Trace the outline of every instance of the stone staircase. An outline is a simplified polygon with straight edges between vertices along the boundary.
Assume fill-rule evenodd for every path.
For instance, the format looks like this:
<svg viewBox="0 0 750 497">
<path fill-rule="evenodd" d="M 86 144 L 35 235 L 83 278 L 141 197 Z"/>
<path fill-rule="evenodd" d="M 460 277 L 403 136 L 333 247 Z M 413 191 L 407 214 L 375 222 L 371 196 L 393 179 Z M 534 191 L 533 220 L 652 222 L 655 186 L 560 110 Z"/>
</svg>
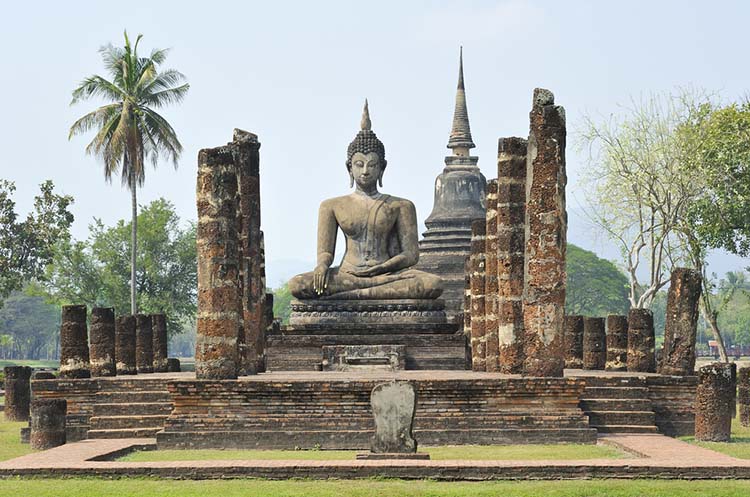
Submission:
<svg viewBox="0 0 750 497">
<path fill-rule="evenodd" d="M 121 389 L 114 382 L 110 385 L 104 384 L 102 390 L 97 395 L 89 421 L 88 438 L 97 439 L 128 438 L 154 438 L 157 432 L 163 429 L 164 424 L 172 409 L 171 400 L 165 382 L 146 380 L 137 383 L 135 388 Z"/>
<path fill-rule="evenodd" d="M 589 425 L 600 433 L 658 433 L 655 421 L 655 415 L 649 395 L 649 389 L 645 379 L 641 377 L 595 377 L 586 377 L 586 387 L 581 399 L 580 405 L 585 414 L 589 416 Z"/>
</svg>

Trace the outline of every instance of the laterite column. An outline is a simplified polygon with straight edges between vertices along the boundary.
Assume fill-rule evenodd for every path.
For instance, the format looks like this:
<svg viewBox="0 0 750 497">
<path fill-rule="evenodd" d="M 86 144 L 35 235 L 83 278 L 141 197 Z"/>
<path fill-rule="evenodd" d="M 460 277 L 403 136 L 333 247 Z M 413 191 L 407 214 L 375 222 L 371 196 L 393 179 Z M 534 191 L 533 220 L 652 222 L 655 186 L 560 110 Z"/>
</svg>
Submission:
<svg viewBox="0 0 750 497">
<path fill-rule="evenodd" d="M 738 368 L 737 375 L 737 401 L 739 409 L 739 416 L 741 425 L 745 427 L 750 427 L 750 367 Z"/>
<path fill-rule="evenodd" d="M 629 310 L 628 319 L 628 341 L 627 364 L 627 371 L 632 372 L 655 372 L 655 342 L 653 319 L 653 314 L 649 309 L 633 308 Z"/>
<path fill-rule="evenodd" d="M 523 374 L 527 376 L 562 377 L 564 365 L 563 334 L 566 276 L 565 272 L 567 221 L 565 194 L 566 181 L 565 158 L 566 133 L 564 108 L 554 105 L 554 95 L 548 90 L 536 88 L 534 92 L 532 109 L 530 115 L 530 131 L 527 150 L 525 265 L 525 284 L 523 304 L 525 341 Z"/>
<path fill-rule="evenodd" d="M 702 278 L 700 273 L 692 269 L 678 268 L 672 272 L 670 286 L 667 299 L 664 342 L 662 357 L 659 367 L 660 374 L 685 376 L 694 374 L 696 357 L 695 344 L 699 311 L 698 306 L 702 288 Z"/>
<path fill-rule="evenodd" d="M 497 242 L 499 304 L 498 302 L 498 335 L 500 371 L 509 374 L 522 373 L 524 340 L 523 315 L 524 264 L 525 236 L 526 160 L 527 141 L 520 137 L 499 138 L 498 145 Z"/>
<path fill-rule="evenodd" d="M 32 367 L 22 366 L 6 366 L 4 369 L 4 415 L 6 421 L 28 421 L 29 417 L 30 401 L 31 397 L 30 382 L 32 371 Z"/>
<path fill-rule="evenodd" d="M 619 315 L 607 315 L 606 354 L 607 356 L 605 368 L 608 371 L 627 371 L 628 327 L 627 317 Z"/>
<path fill-rule="evenodd" d="M 240 250 L 236 218 L 238 181 L 233 159 L 232 146 L 200 150 L 196 195 L 198 216 L 197 238 L 198 272 L 198 296 L 196 358 L 196 378 L 201 379 L 235 379 L 240 368 L 238 343 L 240 328 L 240 307 L 239 262 Z"/>
<path fill-rule="evenodd" d="M 699 381 L 696 391 L 695 412 L 695 439 L 701 441 L 726 442 L 730 440 L 732 414 L 731 416 L 733 392 L 735 385 L 730 365 L 726 363 L 713 363 L 699 369 L 698 375 Z"/>
<path fill-rule="evenodd" d="M 98 307 L 92 309 L 90 320 L 90 351 L 91 375 L 95 377 L 100 376 L 107 377 L 116 375 L 115 346 L 115 321 L 114 308 L 102 308 Z"/>
<path fill-rule="evenodd" d="M 160 373 L 167 372 L 168 344 L 167 324 L 166 315 L 161 313 L 151 315 L 152 328 L 153 368 L 155 373 Z"/>
<path fill-rule="evenodd" d="M 138 374 L 149 373 L 154 373 L 153 364 L 154 359 L 153 350 L 153 333 L 151 316 L 143 314 L 135 314 L 136 332 L 136 364 Z"/>
<path fill-rule="evenodd" d="M 60 378 L 91 378 L 90 368 L 88 338 L 86 318 L 87 310 L 86 305 L 71 305 L 62 307 L 61 331 L 60 340 Z"/>
<path fill-rule="evenodd" d="M 497 232 L 498 218 L 497 213 L 498 183 L 496 179 L 487 181 L 486 198 L 487 203 L 486 220 L 485 255 L 485 334 L 486 338 L 485 351 L 485 371 L 490 372 L 499 372 L 498 311 L 499 300 L 498 287 L 498 239 Z"/>
<path fill-rule="evenodd" d="M 594 317 L 583 317 L 583 324 L 584 329 L 583 338 L 583 369 L 592 370 L 604 370 L 606 362 L 606 349 L 605 322 L 604 318 Z"/>
<path fill-rule="evenodd" d="M 116 371 L 117 375 L 132 375 L 137 374 L 136 357 L 136 341 L 135 318 L 132 314 L 131 315 L 118 316 L 115 321 L 115 337 L 116 345 L 115 349 L 116 365 Z"/>
<path fill-rule="evenodd" d="M 59 446 L 66 443 L 66 423 L 67 403 L 65 399 L 61 398 L 45 398 L 41 399 L 34 399 L 31 403 L 31 419 L 30 444 L 32 449 L 37 450 L 44 450 Z"/>
<path fill-rule="evenodd" d="M 565 359 L 565 368 L 570 369 L 583 369 L 583 355 L 584 317 L 580 315 L 566 315 L 564 319 L 564 337 Z"/>
<path fill-rule="evenodd" d="M 485 251 L 486 223 L 484 219 L 472 221 L 471 256 L 471 335 L 472 357 L 472 370 L 477 371 L 486 371 L 486 347 L 485 324 Z"/>
</svg>

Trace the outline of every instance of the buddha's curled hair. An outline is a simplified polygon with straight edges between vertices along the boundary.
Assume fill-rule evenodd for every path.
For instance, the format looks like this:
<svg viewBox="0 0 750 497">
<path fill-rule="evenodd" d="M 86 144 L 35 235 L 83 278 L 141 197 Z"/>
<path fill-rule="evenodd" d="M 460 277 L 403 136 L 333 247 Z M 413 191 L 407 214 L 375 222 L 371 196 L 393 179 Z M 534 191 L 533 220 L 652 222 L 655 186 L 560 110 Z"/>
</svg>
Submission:
<svg viewBox="0 0 750 497">
<path fill-rule="evenodd" d="M 384 168 L 386 164 L 384 145 L 378 138 L 375 133 L 371 130 L 371 123 L 369 115 L 368 103 L 366 99 L 361 122 L 361 128 L 352 142 L 348 146 L 346 163 L 347 169 L 351 170 L 351 160 L 354 154 L 358 152 L 365 154 L 372 152 L 376 152 L 379 156 L 382 162 Z"/>
</svg>

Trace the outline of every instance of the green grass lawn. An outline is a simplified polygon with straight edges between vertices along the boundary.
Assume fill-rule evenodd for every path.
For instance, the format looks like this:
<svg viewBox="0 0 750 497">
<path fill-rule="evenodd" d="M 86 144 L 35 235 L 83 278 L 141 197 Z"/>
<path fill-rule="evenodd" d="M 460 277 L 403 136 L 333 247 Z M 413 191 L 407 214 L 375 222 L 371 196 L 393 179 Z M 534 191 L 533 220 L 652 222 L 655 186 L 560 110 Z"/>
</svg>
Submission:
<svg viewBox="0 0 750 497">
<path fill-rule="evenodd" d="M 473 460 L 540 460 L 544 459 L 565 460 L 603 458 L 622 458 L 631 456 L 618 448 L 602 445 L 564 444 L 566 445 L 520 445 L 498 446 L 462 446 L 422 447 L 419 451 L 429 453 L 432 460 L 450 460 L 454 459 Z M 170 461 L 270 459 L 281 460 L 297 459 L 306 460 L 354 460 L 357 453 L 364 451 L 340 450 L 163 450 L 134 452 L 120 459 L 124 461 Z"/>
<path fill-rule="evenodd" d="M 488 497 L 492 496 L 515 497 L 683 497 L 745 497 L 750 494 L 750 481 L 663 481 L 643 480 L 625 481 L 615 480 L 527 482 L 440 482 L 432 481 L 372 480 L 311 481 L 307 480 L 275 481 L 256 480 L 204 481 L 178 481 L 147 479 L 110 480 L 88 479 L 28 479 L 0 481 L 0 497 L 32 496 L 37 497 L 96 497 L 104 495 L 123 497 L 202 497 L 218 495 L 222 497 L 311 497 L 334 496 L 359 497 Z"/>
<path fill-rule="evenodd" d="M 4 415 L 0 417 L 0 461 L 6 460 L 21 456 L 31 452 L 29 444 L 20 444 L 20 429 L 29 424 L 26 422 L 13 422 L 5 421 Z"/>
<path fill-rule="evenodd" d="M 0 360 L 0 371 L 6 366 L 28 366 L 40 368 L 58 368 L 60 364 L 58 360 L 22 360 Z"/>
<path fill-rule="evenodd" d="M 739 424 L 739 414 L 732 420 L 732 438 L 730 442 L 701 442 L 695 441 L 693 437 L 683 437 L 682 439 L 700 446 L 723 453 L 730 456 L 743 459 L 750 459 L 750 427 L 744 427 Z"/>
</svg>

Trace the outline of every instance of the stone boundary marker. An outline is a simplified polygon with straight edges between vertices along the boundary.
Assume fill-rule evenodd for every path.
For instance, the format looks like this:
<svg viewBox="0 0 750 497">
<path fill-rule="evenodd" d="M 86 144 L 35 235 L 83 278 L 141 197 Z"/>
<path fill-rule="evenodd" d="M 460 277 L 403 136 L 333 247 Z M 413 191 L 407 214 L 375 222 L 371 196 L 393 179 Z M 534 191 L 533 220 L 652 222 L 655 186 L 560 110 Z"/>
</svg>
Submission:
<svg viewBox="0 0 750 497">
<path fill-rule="evenodd" d="M 730 441 L 733 400 L 733 392 L 735 388 L 735 377 L 732 371 L 732 365 L 724 363 L 714 363 L 700 368 L 698 373 L 699 381 L 696 392 L 695 409 L 695 439 L 702 441 L 725 442 Z"/>
<path fill-rule="evenodd" d="M 4 416 L 7 421 L 28 421 L 30 414 L 30 401 L 31 397 L 30 382 L 32 371 L 32 367 L 22 366 L 6 366 L 4 369 Z"/>
</svg>

